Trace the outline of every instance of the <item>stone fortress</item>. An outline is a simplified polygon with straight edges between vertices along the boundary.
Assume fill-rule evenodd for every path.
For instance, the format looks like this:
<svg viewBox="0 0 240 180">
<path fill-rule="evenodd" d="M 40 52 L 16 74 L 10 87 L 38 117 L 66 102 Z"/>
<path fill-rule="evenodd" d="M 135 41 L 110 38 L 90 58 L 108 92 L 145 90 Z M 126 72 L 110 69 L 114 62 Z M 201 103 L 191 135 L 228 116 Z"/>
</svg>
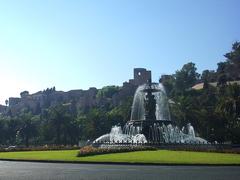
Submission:
<svg viewBox="0 0 240 180">
<path fill-rule="evenodd" d="M 113 95 L 111 99 L 98 99 L 96 96 L 99 90 L 93 87 L 86 90 L 71 90 L 67 92 L 61 91 L 55 91 L 55 87 L 51 88 L 47 88 L 46 90 L 37 92 L 30 95 L 28 91 L 24 91 L 20 93 L 20 97 L 10 97 L 9 100 L 8 106 L 0 105 L 0 113 L 4 113 L 8 115 L 16 115 L 23 109 L 29 109 L 34 114 L 41 114 L 42 109 L 62 103 L 63 104 L 68 104 L 73 105 L 77 108 L 86 109 L 103 105 L 110 102 L 117 106 L 121 101 L 129 97 L 133 97 L 134 94 L 137 87 L 147 82 L 151 77 L 151 71 L 149 71 L 144 68 L 135 68 L 133 74 L 134 72 L 134 78 L 129 80 L 128 82 L 124 82 L 123 85 L 118 92 Z"/>
</svg>

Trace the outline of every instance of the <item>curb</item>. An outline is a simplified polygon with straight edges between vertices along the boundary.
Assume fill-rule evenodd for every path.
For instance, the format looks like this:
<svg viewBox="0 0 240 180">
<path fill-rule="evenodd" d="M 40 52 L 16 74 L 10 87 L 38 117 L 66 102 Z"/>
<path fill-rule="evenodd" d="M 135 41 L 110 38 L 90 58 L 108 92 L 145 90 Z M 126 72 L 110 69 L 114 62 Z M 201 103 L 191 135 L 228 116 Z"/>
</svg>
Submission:
<svg viewBox="0 0 240 180">
<path fill-rule="evenodd" d="M 94 164 L 111 165 L 128 165 L 151 166 L 207 166 L 211 167 L 226 166 L 240 166 L 240 164 L 192 164 L 174 163 L 144 163 L 132 162 L 134 163 L 126 162 L 98 162 L 80 161 L 71 161 L 53 160 L 33 160 L 15 159 L 0 159 L 0 161 L 4 161 L 19 162 L 29 162 L 46 163 L 54 163 L 71 164 Z"/>
</svg>

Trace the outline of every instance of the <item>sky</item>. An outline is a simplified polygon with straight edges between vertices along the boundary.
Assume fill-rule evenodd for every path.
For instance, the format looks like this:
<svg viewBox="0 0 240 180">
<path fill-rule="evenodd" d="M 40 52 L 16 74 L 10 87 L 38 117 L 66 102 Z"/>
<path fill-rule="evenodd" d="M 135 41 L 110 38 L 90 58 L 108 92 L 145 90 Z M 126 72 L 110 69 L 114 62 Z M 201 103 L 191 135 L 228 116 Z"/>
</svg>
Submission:
<svg viewBox="0 0 240 180">
<path fill-rule="evenodd" d="M 240 41 L 240 0 L 203 0 L 199 1 L 187 0 L 70 0 L 0 0 L 0 103 L 3 104 L 8 97 L 19 97 L 20 92 L 26 90 L 32 93 L 55 86 L 56 90 L 87 89 L 91 87 L 99 88 L 109 85 L 119 85 L 133 77 L 133 68 L 142 67 L 152 71 L 153 80 L 157 81 L 162 74 L 172 74 L 177 70 L 181 69 L 185 63 L 194 62 L 200 73 L 206 69 L 216 69 L 217 63 L 224 60 L 224 54 L 231 50 L 231 45 L 236 41 Z"/>
</svg>

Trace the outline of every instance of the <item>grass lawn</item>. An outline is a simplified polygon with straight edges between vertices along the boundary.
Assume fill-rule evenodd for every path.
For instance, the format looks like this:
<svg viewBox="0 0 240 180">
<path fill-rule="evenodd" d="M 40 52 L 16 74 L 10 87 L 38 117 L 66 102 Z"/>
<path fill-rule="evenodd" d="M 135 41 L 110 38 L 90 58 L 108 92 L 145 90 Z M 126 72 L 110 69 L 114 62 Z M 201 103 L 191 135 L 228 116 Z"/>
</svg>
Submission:
<svg viewBox="0 0 240 180">
<path fill-rule="evenodd" d="M 11 159 L 34 160 L 47 160 L 72 161 L 104 162 L 116 162 L 139 163 L 167 163 L 172 164 L 170 163 L 179 164 L 236 164 L 240 165 L 240 154 L 213 153 L 201 152 L 174 151 L 167 150 L 149 151 L 143 151 L 123 153 L 107 154 L 103 155 L 99 155 L 84 157 L 76 157 L 78 150 L 65 150 L 61 151 L 39 151 L 17 152 L 0 152 L 0 159 Z"/>
</svg>

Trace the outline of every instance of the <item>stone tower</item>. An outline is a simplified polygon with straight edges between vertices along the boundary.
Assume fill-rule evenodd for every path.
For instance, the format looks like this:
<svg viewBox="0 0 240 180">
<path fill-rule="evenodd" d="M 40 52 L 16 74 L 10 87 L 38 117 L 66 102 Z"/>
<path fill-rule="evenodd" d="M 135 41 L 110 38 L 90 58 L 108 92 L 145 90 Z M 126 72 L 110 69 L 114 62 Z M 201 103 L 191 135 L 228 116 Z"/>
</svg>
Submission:
<svg viewBox="0 0 240 180">
<path fill-rule="evenodd" d="M 151 71 L 149 71 L 144 68 L 134 68 L 134 79 L 132 79 L 128 82 L 136 86 L 139 86 L 148 82 L 149 79 L 151 79 Z"/>
</svg>

